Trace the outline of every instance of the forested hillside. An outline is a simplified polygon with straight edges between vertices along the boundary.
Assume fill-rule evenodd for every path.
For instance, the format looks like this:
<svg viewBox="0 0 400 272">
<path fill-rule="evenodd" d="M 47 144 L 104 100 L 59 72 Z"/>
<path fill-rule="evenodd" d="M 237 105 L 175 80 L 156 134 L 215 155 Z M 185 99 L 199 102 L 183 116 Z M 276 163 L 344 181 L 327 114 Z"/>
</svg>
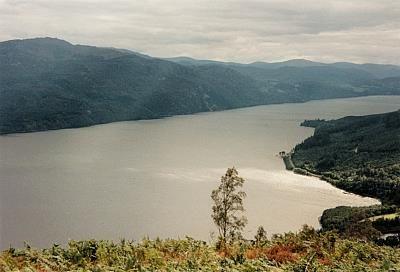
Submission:
<svg viewBox="0 0 400 272">
<path fill-rule="evenodd" d="M 74 45 L 62 40 L 50 38 L 27 39 L 0 42 L 0 134 L 86 126 L 116 121 L 158 118 L 171 115 L 220 110 L 257 105 L 288 102 L 300 102 L 317 99 L 348 97 L 376 94 L 399 94 L 400 69 L 396 66 L 375 65 L 370 70 L 358 65 L 339 67 L 300 60 L 296 60 L 275 64 L 256 63 L 248 65 L 210 61 L 201 61 L 185 58 L 166 60 L 154 58 L 127 50 L 78 45 Z M 386 74 L 391 78 L 384 78 Z"/>
<path fill-rule="evenodd" d="M 362 195 L 378 198 L 385 202 L 400 204 L 400 111 L 390 113 L 356 117 L 356 116 L 329 121 L 318 120 L 306 122 L 302 124 L 315 127 L 314 135 L 295 147 L 292 157 L 295 166 L 314 173 L 321 174 L 322 178 L 342 189 Z"/>
<path fill-rule="evenodd" d="M 174 114 L 186 114 L 204 111 L 219 110 L 258 104 L 263 101 L 265 96 L 257 82 L 230 69 L 213 67 L 190 68 L 167 61 L 142 56 L 126 51 L 85 46 L 75 46 L 64 41 L 53 39 L 36 39 L 31 40 L 0 43 L 0 132 L 4 133 L 42 130 L 84 126 L 121 120 L 157 118 Z"/>
</svg>

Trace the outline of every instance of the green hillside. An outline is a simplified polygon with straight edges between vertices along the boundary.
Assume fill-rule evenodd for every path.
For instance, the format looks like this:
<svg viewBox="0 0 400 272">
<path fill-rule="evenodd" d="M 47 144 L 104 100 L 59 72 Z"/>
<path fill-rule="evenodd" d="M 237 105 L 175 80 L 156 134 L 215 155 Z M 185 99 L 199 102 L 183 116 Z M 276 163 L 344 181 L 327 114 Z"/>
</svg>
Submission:
<svg viewBox="0 0 400 272">
<path fill-rule="evenodd" d="M 0 44 L 0 133 L 20 132 L 53 129 L 84 126 L 121 120 L 127 120 L 157 118 L 175 114 L 187 114 L 204 111 L 219 110 L 258 104 L 265 100 L 257 82 L 228 68 L 208 67 L 195 69 L 158 59 L 146 57 L 125 51 L 85 46 L 75 46 L 64 41 L 49 38 L 6 42 Z"/>
<path fill-rule="evenodd" d="M 364 116 L 345 117 L 341 119 L 329 121 L 309 121 L 302 124 L 315 127 L 314 136 L 310 137 L 296 147 L 292 156 L 295 166 L 322 175 L 322 178 L 342 189 L 365 196 L 369 196 L 378 198 L 385 202 L 400 204 L 400 111 L 390 113 Z"/>
<path fill-rule="evenodd" d="M 263 63 L 247 64 L 224 63 L 213 61 L 201 61 L 185 58 L 178 58 L 167 60 L 155 58 L 127 50 L 78 45 L 74 45 L 62 40 L 50 38 L 38 38 L 34 39 L 0 42 L 0 134 L 86 126 L 116 121 L 159 118 L 166 116 L 228 109 L 265 104 L 308 101 L 314 99 L 319 99 L 360 96 L 365 95 L 400 94 L 400 71 L 397 75 L 397 66 L 373 65 L 373 71 L 359 68 L 364 66 L 339 67 L 324 65 L 303 60 L 295 60 L 271 65 Z M 391 77 L 382 79 L 386 75 Z"/>
</svg>

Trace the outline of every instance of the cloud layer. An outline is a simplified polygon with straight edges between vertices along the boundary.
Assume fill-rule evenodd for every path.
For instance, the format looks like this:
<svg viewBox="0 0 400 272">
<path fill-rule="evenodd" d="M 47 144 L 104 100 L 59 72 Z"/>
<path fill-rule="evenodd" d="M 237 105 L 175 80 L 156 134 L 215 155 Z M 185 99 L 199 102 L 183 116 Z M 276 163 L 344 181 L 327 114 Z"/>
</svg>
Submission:
<svg viewBox="0 0 400 272">
<path fill-rule="evenodd" d="M 18 38 L 25 38 L 43 36 L 57 37 L 75 43 L 126 48 L 156 56 L 165 57 L 184 55 L 202 59 L 211 59 L 242 62 L 283 60 L 294 58 L 305 58 L 318 61 L 332 62 L 337 61 L 367 62 L 400 64 L 400 0 L 301 0 L 194 0 L 70 0 L 66 1 L 52 0 L 0 0 L 0 41 Z"/>
</svg>

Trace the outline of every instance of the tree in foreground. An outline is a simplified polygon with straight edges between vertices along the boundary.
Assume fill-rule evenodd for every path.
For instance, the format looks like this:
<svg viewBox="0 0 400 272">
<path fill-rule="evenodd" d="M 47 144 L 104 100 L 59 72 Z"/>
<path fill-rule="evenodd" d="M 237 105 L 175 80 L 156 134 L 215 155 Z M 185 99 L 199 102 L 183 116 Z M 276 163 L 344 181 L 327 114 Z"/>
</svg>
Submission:
<svg viewBox="0 0 400 272">
<path fill-rule="evenodd" d="M 247 223 L 247 219 L 243 215 L 244 209 L 243 204 L 243 200 L 246 196 L 245 192 L 240 190 L 245 180 L 238 175 L 238 171 L 233 167 L 232 168 L 228 168 L 225 175 L 221 177 L 220 184 L 218 188 L 212 191 L 211 197 L 214 203 L 212 210 L 212 217 L 214 222 L 218 228 L 219 236 L 222 243 L 231 242 L 241 237 L 241 233 Z"/>
</svg>

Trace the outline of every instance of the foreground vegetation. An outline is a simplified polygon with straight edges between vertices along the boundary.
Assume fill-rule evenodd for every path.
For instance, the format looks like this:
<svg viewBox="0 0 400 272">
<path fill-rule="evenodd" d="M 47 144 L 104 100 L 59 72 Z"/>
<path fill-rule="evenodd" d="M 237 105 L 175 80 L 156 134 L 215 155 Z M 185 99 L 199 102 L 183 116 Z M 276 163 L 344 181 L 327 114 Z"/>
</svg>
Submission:
<svg viewBox="0 0 400 272">
<path fill-rule="evenodd" d="M 0 271 L 149 271 L 351 271 L 400 271 L 400 250 L 395 242 L 392 247 L 370 241 L 369 229 L 353 228 L 355 235 L 342 236 L 347 228 L 342 223 L 349 221 L 353 212 L 352 208 L 342 207 L 343 211 L 334 210 L 326 211 L 321 219 L 323 230 L 317 231 L 305 225 L 300 232 L 273 236 L 269 240 L 263 227 L 259 227 L 253 240 L 243 239 L 242 231 L 247 222 L 244 212 L 243 200 L 246 195 L 242 188 L 244 181 L 235 168 L 229 168 L 221 180 L 217 189 L 213 190 L 211 196 L 213 203 L 211 216 L 218 230 L 218 239 L 210 243 L 189 238 L 178 240 L 168 239 L 144 240 L 137 242 L 122 240 L 118 242 L 100 240 L 70 241 L 66 247 L 55 245 L 47 249 L 34 249 L 28 245 L 23 249 L 9 249 L 0 254 Z M 376 217 L 384 213 L 396 211 L 396 207 L 387 207 L 375 206 L 363 208 L 363 217 L 357 217 L 355 223 L 368 216 L 375 216 L 375 222 L 394 217 Z"/>
<path fill-rule="evenodd" d="M 71 241 L 66 248 L 56 245 L 50 248 L 42 250 L 34 249 L 28 246 L 24 249 L 10 249 L 0 254 L 0 271 L 400 271 L 400 250 L 392 247 L 380 246 L 370 242 L 362 242 L 354 240 L 343 239 L 333 232 L 320 233 L 305 226 L 299 233 L 288 233 L 283 235 L 275 236 L 270 240 L 258 237 L 252 241 L 237 241 L 229 244 L 224 248 L 189 238 L 181 240 L 151 240 L 145 239 L 138 243 L 123 241 L 116 243 L 109 241 Z"/>
</svg>

